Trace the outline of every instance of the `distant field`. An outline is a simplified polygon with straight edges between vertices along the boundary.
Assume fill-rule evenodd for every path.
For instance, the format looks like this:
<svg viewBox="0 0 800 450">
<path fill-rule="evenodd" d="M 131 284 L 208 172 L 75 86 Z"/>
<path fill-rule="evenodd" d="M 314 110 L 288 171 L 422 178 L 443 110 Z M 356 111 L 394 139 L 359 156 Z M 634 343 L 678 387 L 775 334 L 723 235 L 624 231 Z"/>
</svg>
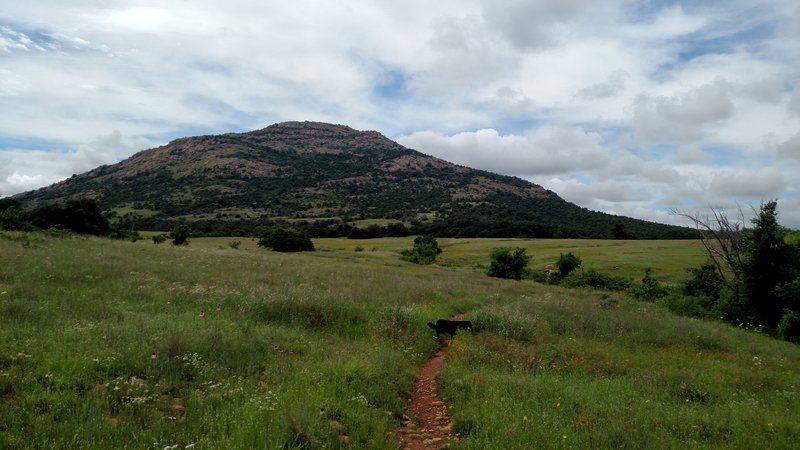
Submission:
<svg viewBox="0 0 800 450">
<path fill-rule="evenodd" d="M 445 266 L 477 269 L 481 271 L 488 267 L 491 250 L 500 247 L 524 247 L 531 258 L 530 267 L 534 270 L 543 270 L 545 265 L 555 263 L 561 253 L 571 252 L 581 258 L 585 269 L 593 268 L 605 272 L 638 280 L 642 277 L 646 268 L 652 268 L 654 276 L 668 284 L 687 278 L 686 268 L 700 266 L 707 258 L 704 250 L 699 241 L 683 240 L 638 241 L 558 239 L 439 239 L 443 251 L 438 264 Z M 401 251 L 412 247 L 414 238 L 388 238 L 364 240 L 338 239 L 316 239 L 315 243 L 320 250 L 348 251 L 360 246 L 368 253 L 375 249 L 377 258 L 395 257 Z M 361 256 L 367 258 L 369 254 Z"/>
<path fill-rule="evenodd" d="M 40 234 L 0 233 L 0 448 L 112 449 L 399 448 L 390 433 L 401 425 L 407 399 L 419 367 L 435 351 L 437 340 L 425 322 L 459 313 L 475 323 L 473 333 L 464 332 L 453 342 L 439 385 L 460 440 L 453 449 L 610 448 L 795 448 L 800 440 L 800 347 L 724 324 L 677 317 L 658 305 L 617 296 L 610 303 L 598 294 L 521 281 L 494 279 L 482 274 L 492 247 L 526 247 L 536 269 L 554 260 L 568 250 L 583 258 L 585 266 L 637 278 L 650 266 L 658 279 L 676 281 L 685 276 L 684 269 L 704 261 L 702 249 L 692 242 L 442 239 L 441 265 L 422 267 L 400 261 L 398 252 L 411 246 L 413 238 L 368 240 L 316 239 L 317 253 L 280 254 L 258 248 L 254 240 L 242 238 L 191 239 L 189 247 L 77 237 L 57 238 Z"/>
</svg>

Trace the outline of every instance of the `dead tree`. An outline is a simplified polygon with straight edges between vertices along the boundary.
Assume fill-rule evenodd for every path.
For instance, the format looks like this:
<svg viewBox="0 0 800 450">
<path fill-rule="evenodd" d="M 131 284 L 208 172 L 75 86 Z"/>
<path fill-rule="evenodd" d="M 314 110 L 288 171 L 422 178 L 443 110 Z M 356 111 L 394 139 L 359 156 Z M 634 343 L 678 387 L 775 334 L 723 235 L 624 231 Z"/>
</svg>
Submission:
<svg viewBox="0 0 800 450">
<path fill-rule="evenodd" d="M 673 211 L 674 214 L 684 217 L 692 222 L 701 235 L 701 241 L 711 261 L 738 303 L 744 300 L 745 292 L 745 258 L 746 252 L 742 245 L 741 239 L 744 228 L 745 219 L 743 211 L 739 207 L 739 217 L 732 220 L 724 209 L 710 208 L 710 213 L 704 216 L 691 214 L 679 211 Z"/>
</svg>

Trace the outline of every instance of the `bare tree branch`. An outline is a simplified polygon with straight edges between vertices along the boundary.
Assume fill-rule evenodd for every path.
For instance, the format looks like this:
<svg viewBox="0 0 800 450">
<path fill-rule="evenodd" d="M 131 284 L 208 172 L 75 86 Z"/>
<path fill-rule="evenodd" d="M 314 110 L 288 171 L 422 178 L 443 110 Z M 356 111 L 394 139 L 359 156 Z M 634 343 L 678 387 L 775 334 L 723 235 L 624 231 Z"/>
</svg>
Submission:
<svg viewBox="0 0 800 450">
<path fill-rule="evenodd" d="M 739 217 L 735 220 L 730 218 L 724 209 L 711 207 L 709 216 L 694 215 L 673 209 L 672 214 L 684 217 L 694 224 L 701 236 L 701 242 L 712 263 L 728 288 L 732 291 L 737 301 L 741 299 L 744 292 L 744 255 L 741 241 L 741 237 L 745 221 L 744 213 L 739 206 Z"/>
</svg>

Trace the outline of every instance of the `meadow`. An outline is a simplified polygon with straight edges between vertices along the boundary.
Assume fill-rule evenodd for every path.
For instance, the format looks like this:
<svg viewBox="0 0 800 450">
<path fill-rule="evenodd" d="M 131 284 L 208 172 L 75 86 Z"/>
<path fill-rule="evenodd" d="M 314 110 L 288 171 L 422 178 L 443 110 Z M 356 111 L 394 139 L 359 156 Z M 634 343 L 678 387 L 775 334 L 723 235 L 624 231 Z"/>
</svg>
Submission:
<svg viewBox="0 0 800 450">
<path fill-rule="evenodd" d="M 251 239 L 193 239 L 188 246 L 5 232 L 0 239 L 0 448 L 358 448 L 397 449 L 392 432 L 402 423 L 407 399 L 419 368 L 439 344 L 425 322 L 462 313 L 475 324 L 473 333 L 461 333 L 453 342 L 438 385 L 461 439 L 453 448 L 794 448 L 800 440 L 800 347 L 721 323 L 678 317 L 657 304 L 637 302 L 619 294 L 612 303 L 598 293 L 484 276 L 490 249 L 496 247 L 525 247 L 537 269 L 568 250 L 583 258 L 584 266 L 639 279 L 647 266 L 664 283 L 676 283 L 704 259 L 700 245 L 691 241 L 443 240 L 439 265 L 423 267 L 401 261 L 398 252 L 411 247 L 412 238 L 367 240 L 319 239 L 314 253 L 282 254 L 257 248 Z"/>
</svg>

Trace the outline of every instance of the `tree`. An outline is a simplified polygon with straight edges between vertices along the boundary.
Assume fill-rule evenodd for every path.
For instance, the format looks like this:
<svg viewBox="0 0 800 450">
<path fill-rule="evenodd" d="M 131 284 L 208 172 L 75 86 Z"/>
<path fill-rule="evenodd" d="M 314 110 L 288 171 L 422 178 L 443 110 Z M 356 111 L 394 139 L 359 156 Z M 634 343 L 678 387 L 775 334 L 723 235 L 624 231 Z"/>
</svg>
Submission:
<svg viewBox="0 0 800 450">
<path fill-rule="evenodd" d="M 64 206 L 57 204 L 44 205 L 32 210 L 30 217 L 31 222 L 36 228 L 45 229 L 59 227 L 80 234 L 107 235 L 110 230 L 110 225 L 95 201 L 91 199 L 77 199 L 68 201 Z"/>
<path fill-rule="evenodd" d="M 435 237 L 428 235 L 415 237 L 412 250 L 403 250 L 402 255 L 403 259 L 416 264 L 431 264 L 435 262 L 437 257 L 442 251 Z"/>
<path fill-rule="evenodd" d="M 178 246 L 184 245 L 188 245 L 189 239 L 191 232 L 190 228 L 185 225 L 179 225 L 172 229 L 169 236 L 172 240 L 172 244 Z"/>
<path fill-rule="evenodd" d="M 720 294 L 724 281 L 717 271 L 716 267 L 712 263 L 707 263 L 698 268 L 690 268 L 686 270 L 692 276 L 684 284 L 684 294 L 697 297 L 705 297 L 716 300 L 719 299 Z"/>
<path fill-rule="evenodd" d="M 559 271 L 559 274 L 562 278 L 568 276 L 572 272 L 577 269 L 581 267 L 582 263 L 581 259 L 570 252 L 566 254 L 561 253 L 556 265 Z"/>
<path fill-rule="evenodd" d="M 777 218 L 777 202 L 773 200 L 762 204 L 752 221 L 753 227 L 748 229 L 744 228 L 744 216 L 740 209 L 740 220 L 730 220 L 724 211 L 712 209 L 713 219 L 701 218 L 685 214 L 680 214 L 692 220 L 703 235 L 702 241 L 712 263 L 729 294 L 721 308 L 727 321 L 761 327 L 774 334 L 780 322 L 788 312 L 800 309 L 795 296 L 800 275 L 800 250 L 797 245 L 787 242 L 787 230 L 779 226 Z"/>
<path fill-rule="evenodd" d="M 491 261 L 490 266 L 486 274 L 493 277 L 521 280 L 527 274 L 527 266 L 531 257 L 527 255 L 525 248 L 517 248 L 513 250 L 509 248 L 497 248 L 492 251 L 490 255 Z"/>
<path fill-rule="evenodd" d="M 24 228 L 24 222 L 21 203 L 17 200 L 9 198 L 2 198 L 0 201 L 0 229 L 11 230 L 18 230 Z"/>
<path fill-rule="evenodd" d="M 786 231 L 778 225 L 776 208 L 778 203 L 773 200 L 761 205 L 760 213 L 752 220 L 754 227 L 743 234 L 742 245 L 747 255 L 744 265 L 744 278 L 748 299 L 748 311 L 758 323 L 766 325 L 771 329 L 775 329 L 785 312 L 790 306 L 779 293 L 782 286 L 790 284 L 800 276 L 800 256 L 796 247 L 785 242 Z"/>
<path fill-rule="evenodd" d="M 614 220 L 611 225 L 611 232 L 615 240 L 616 239 L 623 240 L 627 240 L 632 238 L 630 234 L 627 231 L 623 222 L 619 220 Z"/>
<path fill-rule="evenodd" d="M 262 235 L 258 242 L 258 246 L 268 248 L 280 252 L 292 252 L 313 251 L 315 250 L 313 242 L 305 233 L 290 226 L 278 225 L 262 230 Z"/>
<path fill-rule="evenodd" d="M 745 253 L 740 241 L 745 222 L 743 212 L 739 208 L 739 219 L 731 219 L 725 210 L 712 208 L 709 215 L 703 216 L 674 211 L 674 213 L 690 220 L 695 226 L 701 236 L 701 242 L 708 256 L 724 285 L 729 292 L 731 297 L 729 310 L 726 314 L 728 321 L 736 321 L 734 310 L 739 309 L 745 302 L 744 274 L 745 270 Z"/>
</svg>

